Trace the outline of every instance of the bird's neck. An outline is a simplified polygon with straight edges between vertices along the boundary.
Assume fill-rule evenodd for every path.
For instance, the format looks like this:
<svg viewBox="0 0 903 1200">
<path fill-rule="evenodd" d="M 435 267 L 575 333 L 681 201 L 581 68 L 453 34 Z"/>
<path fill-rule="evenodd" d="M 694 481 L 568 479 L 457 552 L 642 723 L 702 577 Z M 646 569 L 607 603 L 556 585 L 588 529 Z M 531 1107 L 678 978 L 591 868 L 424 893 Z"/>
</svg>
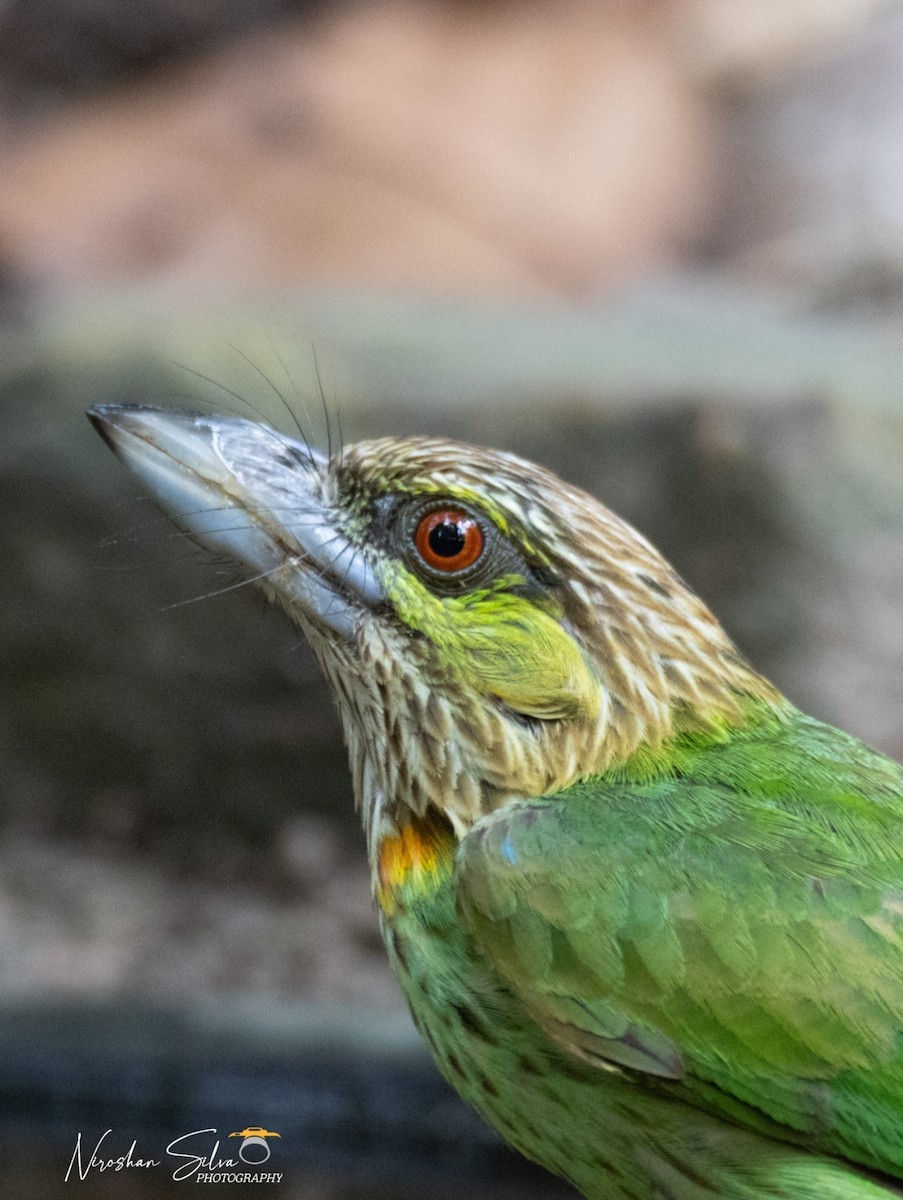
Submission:
<svg viewBox="0 0 903 1200">
<path fill-rule="evenodd" d="M 407 823 L 381 837 L 376 848 L 375 877 L 375 891 L 378 904 L 386 916 L 393 916 L 398 909 L 434 892 L 452 868 L 457 841 L 450 823 L 431 808 L 424 816 L 412 816 Z"/>
</svg>

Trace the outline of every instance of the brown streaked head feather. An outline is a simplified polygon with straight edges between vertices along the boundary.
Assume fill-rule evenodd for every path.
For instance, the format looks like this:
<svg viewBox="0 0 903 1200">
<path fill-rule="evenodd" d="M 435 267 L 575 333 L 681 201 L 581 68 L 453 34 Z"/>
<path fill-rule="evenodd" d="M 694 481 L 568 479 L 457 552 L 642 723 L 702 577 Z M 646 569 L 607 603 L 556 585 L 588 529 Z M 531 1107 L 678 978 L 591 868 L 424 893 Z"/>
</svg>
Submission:
<svg viewBox="0 0 903 1200">
<path fill-rule="evenodd" d="M 514 799 L 550 794 L 611 768 L 657 770 L 670 737 L 697 730 L 722 735 L 755 705 L 781 710 L 782 697 L 744 662 L 710 613 L 646 540 L 595 500 L 544 469 L 509 454 L 431 438 L 385 439 L 352 445 L 332 460 L 265 425 L 237 419 L 128 406 L 100 406 L 89 414 L 103 436 L 182 526 L 211 547 L 236 559 L 308 635 L 336 695 L 374 860 L 380 838 L 435 812 L 460 837 L 483 815 Z"/>
<path fill-rule="evenodd" d="M 463 832 L 480 816 L 510 799 L 545 794 L 616 765 L 642 747 L 656 748 L 676 732 L 744 720 L 744 703 L 753 697 L 779 706 L 782 697 L 744 661 L 710 612 L 645 538 L 587 494 L 544 469 L 510 454 L 432 438 L 387 439 L 348 446 L 332 480 L 335 497 L 353 517 L 350 528 L 364 529 L 376 502 L 392 496 L 437 496 L 462 499 L 479 507 L 536 570 L 560 611 L 559 623 L 579 647 L 599 692 L 596 708 L 562 720 L 525 720 L 494 698 L 474 691 L 466 663 L 437 655 L 433 644 L 387 614 L 376 614 L 364 624 L 353 662 L 326 646 L 320 657 L 338 689 L 361 802 L 372 812 L 374 792 L 384 814 L 405 807 L 417 814 L 433 803 Z M 376 546 L 370 552 L 375 560 L 385 551 Z"/>
</svg>

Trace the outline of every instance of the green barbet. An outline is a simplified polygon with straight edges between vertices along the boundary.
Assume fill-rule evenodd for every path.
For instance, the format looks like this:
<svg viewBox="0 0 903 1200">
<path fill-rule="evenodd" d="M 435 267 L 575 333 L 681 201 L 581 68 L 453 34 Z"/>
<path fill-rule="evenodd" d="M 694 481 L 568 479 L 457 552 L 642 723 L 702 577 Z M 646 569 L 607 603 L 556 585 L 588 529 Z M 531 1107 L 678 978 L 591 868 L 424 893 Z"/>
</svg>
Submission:
<svg viewBox="0 0 903 1200">
<path fill-rule="evenodd" d="M 541 468 L 508 454 L 427 438 L 362 442 L 328 460 L 304 443 L 248 421 L 129 407 L 100 407 L 89 415 L 106 440 L 185 530 L 237 560 L 306 633 L 336 697 L 366 835 L 383 936 L 414 1019 L 447 1080 L 517 1149 L 573 1183 L 589 1200 L 858 1200 L 903 1193 L 903 768 L 849 736 L 801 714 L 739 654 L 711 614 L 645 539 L 587 495 Z"/>
</svg>

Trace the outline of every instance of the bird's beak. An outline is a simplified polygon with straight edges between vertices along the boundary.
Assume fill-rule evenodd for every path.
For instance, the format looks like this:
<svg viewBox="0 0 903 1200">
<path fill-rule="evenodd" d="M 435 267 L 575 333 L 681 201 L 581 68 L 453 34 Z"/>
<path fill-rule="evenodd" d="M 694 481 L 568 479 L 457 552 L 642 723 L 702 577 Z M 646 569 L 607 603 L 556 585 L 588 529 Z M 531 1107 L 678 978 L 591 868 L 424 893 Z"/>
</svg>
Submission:
<svg viewBox="0 0 903 1200">
<path fill-rule="evenodd" d="M 342 532 L 336 507 L 330 503 L 328 460 L 303 442 L 285 436 L 266 425 L 243 420 L 126 405 L 102 405 L 87 410 L 98 433 L 178 524 L 212 550 L 229 555 L 274 591 L 286 608 L 341 636 L 350 637 L 362 609 L 381 602 L 385 596 L 370 566 Z"/>
</svg>

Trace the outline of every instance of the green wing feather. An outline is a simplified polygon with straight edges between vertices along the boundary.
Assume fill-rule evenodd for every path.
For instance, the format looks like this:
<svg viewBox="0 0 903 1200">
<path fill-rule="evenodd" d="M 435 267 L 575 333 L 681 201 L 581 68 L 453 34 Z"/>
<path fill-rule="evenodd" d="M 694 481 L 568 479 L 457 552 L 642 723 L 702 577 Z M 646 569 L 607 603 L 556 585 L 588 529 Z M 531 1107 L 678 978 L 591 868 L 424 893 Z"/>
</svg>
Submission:
<svg viewBox="0 0 903 1200">
<path fill-rule="evenodd" d="M 768 1135 L 903 1176 L 903 774 L 900 767 L 845 735 L 793 712 L 780 722 L 757 723 L 719 742 L 685 738 L 674 744 L 668 766 L 650 779 L 648 766 L 583 783 L 558 796 L 512 804 L 479 822 L 459 848 L 456 884 L 459 909 L 490 961 L 553 1041 L 600 1067 L 631 1072 L 642 1082 Z"/>
</svg>

